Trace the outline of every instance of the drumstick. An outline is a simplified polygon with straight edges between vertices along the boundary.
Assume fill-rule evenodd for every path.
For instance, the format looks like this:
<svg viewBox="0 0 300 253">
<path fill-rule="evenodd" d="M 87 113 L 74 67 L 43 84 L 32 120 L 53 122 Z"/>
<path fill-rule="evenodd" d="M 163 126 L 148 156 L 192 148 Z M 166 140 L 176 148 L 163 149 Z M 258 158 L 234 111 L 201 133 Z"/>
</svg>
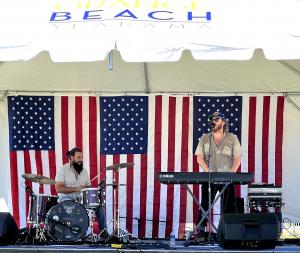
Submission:
<svg viewBox="0 0 300 253">
<path fill-rule="evenodd" d="M 95 180 L 98 176 L 97 174 L 95 177 L 90 180 L 88 184 L 92 184 L 90 183 Z"/>
</svg>

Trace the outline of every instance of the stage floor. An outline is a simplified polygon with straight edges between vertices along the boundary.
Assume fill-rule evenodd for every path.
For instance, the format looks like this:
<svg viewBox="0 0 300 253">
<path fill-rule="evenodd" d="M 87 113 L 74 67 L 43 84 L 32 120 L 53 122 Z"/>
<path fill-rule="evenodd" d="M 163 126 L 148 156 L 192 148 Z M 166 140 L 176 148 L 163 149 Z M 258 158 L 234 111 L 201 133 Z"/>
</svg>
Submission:
<svg viewBox="0 0 300 253">
<path fill-rule="evenodd" d="M 16 245 L 0 246 L 0 252 L 18 253 L 23 252 L 34 252 L 45 253 L 52 252 L 50 253 L 59 252 L 65 253 L 76 252 L 104 252 L 108 253 L 113 252 L 142 252 L 153 253 L 157 252 L 161 253 L 174 252 L 178 253 L 205 252 L 282 252 L 280 253 L 298 252 L 300 253 L 300 247 L 296 244 L 285 244 L 278 246 L 274 249 L 223 249 L 218 246 L 218 244 L 213 245 L 209 244 L 203 245 L 191 245 L 187 247 L 183 246 L 184 241 L 176 241 L 176 245 L 173 247 L 168 247 L 168 241 L 142 241 L 138 244 L 130 244 L 122 245 L 118 244 L 114 245 L 97 245 L 93 244 L 75 245 L 54 244 L 48 245 Z M 117 247 L 122 246 L 121 249 Z"/>
</svg>

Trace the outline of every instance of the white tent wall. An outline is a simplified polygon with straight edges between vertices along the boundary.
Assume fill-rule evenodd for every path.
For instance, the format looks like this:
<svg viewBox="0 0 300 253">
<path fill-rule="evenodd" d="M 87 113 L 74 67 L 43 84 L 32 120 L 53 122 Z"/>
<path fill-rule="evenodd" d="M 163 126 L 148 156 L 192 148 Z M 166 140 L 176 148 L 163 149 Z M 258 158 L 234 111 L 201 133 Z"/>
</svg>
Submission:
<svg viewBox="0 0 300 253">
<path fill-rule="evenodd" d="M 284 131 L 283 154 L 283 196 L 285 204 L 283 208 L 283 217 L 289 219 L 294 222 L 300 222 L 300 202 L 299 198 L 300 192 L 299 181 L 300 183 L 300 158 L 299 154 L 300 146 L 300 112 L 293 104 L 286 101 L 285 105 L 284 120 Z M 300 96 L 296 97 L 290 97 L 299 107 L 300 103 Z"/>
<path fill-rule="evenodd" d="M 9 210 L 12 214 L 12 199 L 11 186 L 10 184 L 11 180 L 10 176 L 9 157 L 9 142 L 8 138 L 9 134 L 8 125 L 8 120 L 7 99 L 0 99 L 0 130 L 1 128 L 0 135 L 0 161 L 1 165 L 0 172 L 0 212 Z"/>
</svg>

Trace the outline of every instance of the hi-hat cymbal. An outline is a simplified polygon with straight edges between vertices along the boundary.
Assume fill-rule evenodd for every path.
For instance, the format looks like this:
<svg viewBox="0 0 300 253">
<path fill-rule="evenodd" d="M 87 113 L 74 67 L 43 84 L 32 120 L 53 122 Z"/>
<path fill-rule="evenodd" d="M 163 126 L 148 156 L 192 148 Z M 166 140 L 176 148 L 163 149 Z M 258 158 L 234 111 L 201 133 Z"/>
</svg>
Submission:
<svg viewBox="0 0 300 253">
<path fill-rule="evenodd" d="M 134 164 L 135 163 L 119 163 L 121 164 L 116 164 L 105 167 L 106 170 L 119 170 L 121 168 L 132 168 Z"/>
<path fill-rule="evenodd" d="M 41 175 L 35 174 L 24 174 L 21 176 L 25 179 L 27 179 L 32 182 L 42 184 L 48 184 L 52 185 L 56 183 L 55 180 L 52 179 Z"/>
</svg>

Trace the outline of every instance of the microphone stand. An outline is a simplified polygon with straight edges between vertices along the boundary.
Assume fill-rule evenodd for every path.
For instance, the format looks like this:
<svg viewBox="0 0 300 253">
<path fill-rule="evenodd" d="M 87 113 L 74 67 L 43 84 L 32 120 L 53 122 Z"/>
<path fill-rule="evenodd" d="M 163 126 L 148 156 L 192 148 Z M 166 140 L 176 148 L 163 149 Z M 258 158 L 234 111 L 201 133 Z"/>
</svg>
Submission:
<svg viewBox="0 0 300 253">
<path fill-rule="evenodd" d="M 33 191 L 27 183 L 25 181 L 25 190 L 29 192 L 29 193 L 32 198 L 34 196 L 34 192 Z"/>
<path fill-rule="evenodd" d="M 209 229 L 208 240 L 213 246 L 213 242 L 211 238 L 211 230 L 212 226 L 211 225 L 212 220 L 211 217 L 211 171 L 210 167 L 211 151 L 212 139 L 213 137 L 212 128 L 211 131 L 209 138 L 209 147 L 208 164 L 208 195 L 209 193 L 208 199 L 209 203 L 208 204 L 208 209 Z"/>
</svg>

